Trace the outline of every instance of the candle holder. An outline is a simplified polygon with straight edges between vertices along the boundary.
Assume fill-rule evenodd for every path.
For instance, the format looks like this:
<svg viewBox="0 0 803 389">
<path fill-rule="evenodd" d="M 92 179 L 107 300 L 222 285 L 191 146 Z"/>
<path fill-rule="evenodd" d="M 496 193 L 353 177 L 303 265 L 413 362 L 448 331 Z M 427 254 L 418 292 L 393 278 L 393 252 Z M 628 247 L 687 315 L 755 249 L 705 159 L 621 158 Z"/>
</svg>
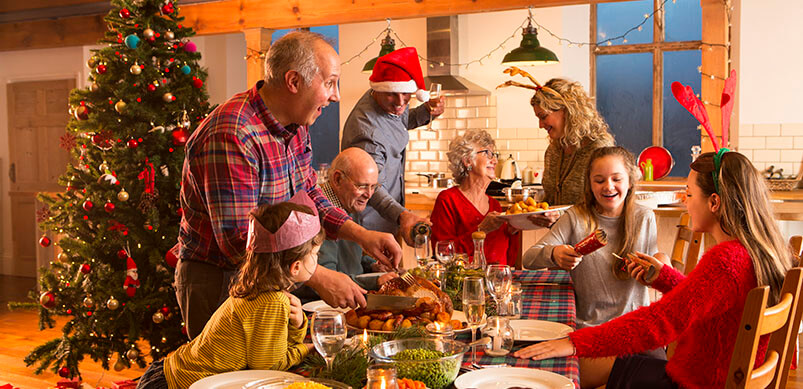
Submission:
<svg viewBox="0 0 803 389">
<path fill-rule="evenodd" d="M 390 364 L 376 364 L 368 367 L 366 372 L 367 382 L 365 389 L 398 389 L 398 385 L 396 379 L 396 369 Z"/>
<path fill-rule="evenodd" d="M 488 318 L 486 327 L 482 331 L 482 336 L 491 338 L 490 345 L 486 346 L 485 353 L 486 354 L 493 357 L 504 356 L 511 352 L 513 348 L 514 338 L 514 332 L 507 318 L 499 316 L 493 316 Z"/>
<path fill-rule="evenodd" d="M 427 324 L 425 328 L 428 334 L 432 337 L 438 340 L 454 340 L 455 334 L 452 326 L 448 323 L 442 324 L 438 322 L 432 322 Z"/>
<path fill-rule="evenodd" d="M 445 275 L 446 269 L 445 271 L 445 266 L 437 262 L 435 262 L 430 264 L 428 271 L 430 280 L 436 281 L 440 289 L 443 290 L 443 282 Z"/>
</svg>

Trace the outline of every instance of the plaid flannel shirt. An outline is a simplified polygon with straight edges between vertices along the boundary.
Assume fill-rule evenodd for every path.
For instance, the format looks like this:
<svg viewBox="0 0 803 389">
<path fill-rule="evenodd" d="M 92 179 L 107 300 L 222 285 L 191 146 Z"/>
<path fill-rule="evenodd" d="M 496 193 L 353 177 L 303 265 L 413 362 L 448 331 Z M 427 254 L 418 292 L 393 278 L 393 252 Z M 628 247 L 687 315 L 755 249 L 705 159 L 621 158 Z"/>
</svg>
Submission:
<svg viewBox="0 0 803 389">
<path fill-rule="evenodd" d="M 223 268 L 235 268 L 245 255 L 248 213 L 260 204 L 273 204 L 288 200 L 298 191 L 307 191 L 317 206 L 328 237 L 335 238 L 340 227 L 350 219 L 345 212 L 331 204 L 316 186 L 317 176 L 311 166 L 312 158 L 311 143 L 307 126 L 292 125 L 284 127 L 273 116 L 257 92 L 264 82 L 260 82 L 248 91 L 237 94 L 213 111 L 199 126 L 187 142 L 180 198 L 183 214 L 179 234 L 179 259 L 211 263 Z"/>
</svg>

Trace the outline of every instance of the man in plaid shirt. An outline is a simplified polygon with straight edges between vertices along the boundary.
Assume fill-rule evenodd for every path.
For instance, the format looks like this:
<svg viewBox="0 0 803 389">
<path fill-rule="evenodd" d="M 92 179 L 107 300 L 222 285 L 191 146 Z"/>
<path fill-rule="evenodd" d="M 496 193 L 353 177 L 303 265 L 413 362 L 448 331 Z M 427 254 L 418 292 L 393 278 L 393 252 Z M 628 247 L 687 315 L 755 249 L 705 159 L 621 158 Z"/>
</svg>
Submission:
<svg viewBox="0 0 803 389">
<path fill-rule="evenodd" d="M 187 142 L 180 197 L 183 214 L 179 236 L 179 261 L 175 275 L 176 294 L 190 338 L 199 334 L 214 311 L 228 296 L 228 287 L 245 253 L 248 213 L 260 204 L 288 201 L 297 191 L 306 191 L 317 205 L 327 237 L 351 240 L 359 244 L 365 252 L 387 266 L 395 268 L 401 259 L 401 249 L 391 234 L 367 230 L 350 219 L 345 212 L 331 204 L 316 186 L 316 172 L 311 168 L 312 152 L 308 129 L 329 103 L 339 101 L 340 60 L 333 48 L 318 34 L 296 30 L 273 43 L 266 62 L 266 78 L 247 91 L 234 96 L 213 111 L 199 126 Z M 365 305 L 364 290 L 352 281 L 349 276 L 320 266 L 307 283 L 330 305 L 339 307 Z"/>
</svg>

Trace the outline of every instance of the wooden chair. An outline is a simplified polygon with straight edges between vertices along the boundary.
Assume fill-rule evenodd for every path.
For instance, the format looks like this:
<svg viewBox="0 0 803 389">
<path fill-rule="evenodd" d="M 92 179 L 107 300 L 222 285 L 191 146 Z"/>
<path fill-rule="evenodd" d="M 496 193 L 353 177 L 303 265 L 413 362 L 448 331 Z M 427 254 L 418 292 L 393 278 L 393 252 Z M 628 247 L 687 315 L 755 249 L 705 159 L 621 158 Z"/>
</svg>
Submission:
<svg viewBox="0 0 803 389">
<path fill-rule="evenodd" d="M 789 242 L 791 250 L 797 261 L 800 261 L 801 257 L 803 254 L 802 249 L 803 251 L 803 236 L 799 235 L 796 235 L 791 237 Z"/>
<path fill-rule="evenodd" d="M 763 286 L 752 289 L 748 294 L 731 361 L 725 388 L 785 388 L 790 366 L 797 331 L 803 311 L 800 306 L 801 285 L 803 268 L 794 267 L 787 274 L 781 292 L 780 302 L 774 306 L 766 307 L 769 294 L 769 286 Z M 766 334 L 771 334 L 763 365 L 754 368 L 760 337 Z"/>
<path fill-rule="evenodd" d="M 672 266 L 688 275 L 695 267 L 699 258 L 702 239 L 702 232 L 695 232 L 688 228 L 690 219 L 689 214 L 684 212 L 680 217 L 677 230 L 675 243 L 672 251 L 671 258 Z"/>
</svg>

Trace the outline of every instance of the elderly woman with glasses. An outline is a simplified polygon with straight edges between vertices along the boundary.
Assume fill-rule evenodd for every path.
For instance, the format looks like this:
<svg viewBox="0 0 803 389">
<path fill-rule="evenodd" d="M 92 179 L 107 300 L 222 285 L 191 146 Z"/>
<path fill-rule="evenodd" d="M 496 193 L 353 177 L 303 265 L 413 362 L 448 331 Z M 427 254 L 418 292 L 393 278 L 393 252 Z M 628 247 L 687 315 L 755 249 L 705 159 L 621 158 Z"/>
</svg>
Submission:
<svg viewBox="0 0 803 389">
<path fill-rule="evenodd" d="M 497 217 L 502 210 L 500 203 L 486 194 L 486 189 L 494 178 L 498 154 L 495 148 L 495 142 L 488 133 L 482 130 L 468 130 L 465 134 L 456 138 L 451 142 L 447 156 L 449 160 L 449 167 L 458 186 L 442 191 L 437 197 L 431 217 L 433 246 L 436 242 L 450 240 L 455 243 L 455 251 L 473 256 L 474 248 L 471 234 L 476 231 L 482 231 L 486 233 L 484 248 L 487 262 L 514 265 L 516 256 L 515 250 L 508 250 L 512 235 L 519 232 Z"/>
</svg>

